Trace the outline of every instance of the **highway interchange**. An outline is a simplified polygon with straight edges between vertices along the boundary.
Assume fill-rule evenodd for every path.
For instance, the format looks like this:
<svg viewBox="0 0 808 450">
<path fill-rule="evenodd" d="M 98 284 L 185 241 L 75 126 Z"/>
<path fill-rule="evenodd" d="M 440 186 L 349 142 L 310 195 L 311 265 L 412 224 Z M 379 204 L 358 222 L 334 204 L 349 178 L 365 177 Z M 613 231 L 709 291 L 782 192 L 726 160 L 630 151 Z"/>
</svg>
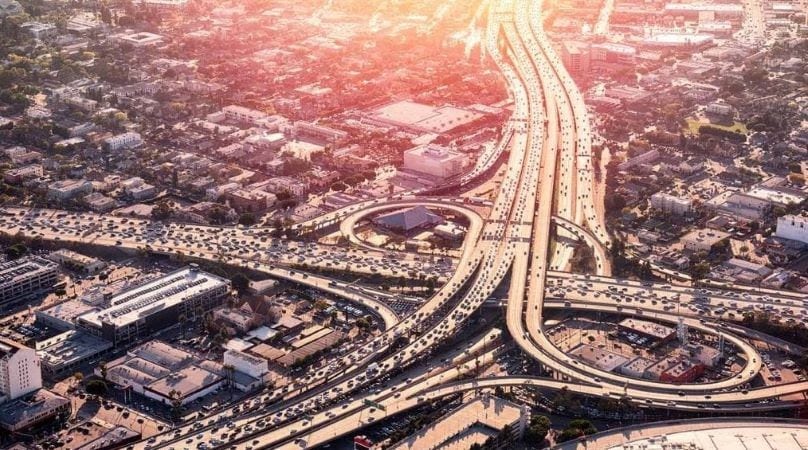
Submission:
<svg viewBox="0 0 808 450">
<path fill-rule="evenodd" d="M 429 401 L 465 391 L 502 386 L 530 386 L 548 391 L 567 387 L 586 396 L 624 398 L 639 406 L 681 410 L 743 411 L 788 408 L 796 403 L 779 397 L 808 391 L 808 381 L 753 389 L 745 387 L 760 372 L 762 360 L 750 339 L 765 340 L 794 355 L 805 349 L 722 321 L 747 310 L 769 311 L 789 320 L 808 319 L 808 299 L 795 293 L 737 288 L 730 290 L 650 284 L 612 278 L 608 250 L 611 240 L 595 197 L 588 112 L 582 97 L 543 31 L 541 1 L 492 0 L 486 32 L 486 50 L 502 73 L 514 101 L 514 111 L 503 132 L 500 144 L 488 150 L 461 182 L 468 183 L 485 174 L 504 157 L 501 184 L 485 218 L 457 198 L 425 197 L 413 193 L 355 204 L 291 227 L 297 233 L 306 235 L 334 225 L 353 246 L 346 248 L 271 238 L 266 229 L 164 224 L 141 220 L 6 207 L 0 222 L 5 232 L 50 240 L 169 253 L 241 266 L 337 295 L 376 311 L 386 326 L 383 332 L 323 368 L 314 369 L 287 386 L 262 393 L 234 410 L 229 407 L 131 446 L 135 448 L 312 448 Z M 736 376 L 708 383 L 672 385 L 603 371 L 568 356 L 549 341 L 544 313 L 547 309 L 563 309 L 643 316 L 674 324 L 681 316 L 692 329 L 721 334 L 743 354 L 744 368 Z M 417 256 L 381 250 L 359 240 L 354 234 L 355 225 L 372 214 L 420 204 L 463 215 L 470 222 L 459 259 Z M 508 334 L 523 352 L 557 375 L 555 379 L 517 376 L 465 380 L 506 348 L 501 330 L 491 329 L 466 346 L 435 353 L 504 282 L 509 287 L 505 310 Z M 383 293 L 353 286 L 299 269 L 304 262 L 307 267 L 356 273 L 400 276 L 412 273 L 439 277 L 443 285 L 407 317 L 400 317 L 384 303 Z M 596 263 L 594 275 L 565 273 L 578 241 L 592 248 Z M 403 335 L 410 341 L 394 346 Z"/>
</svg>

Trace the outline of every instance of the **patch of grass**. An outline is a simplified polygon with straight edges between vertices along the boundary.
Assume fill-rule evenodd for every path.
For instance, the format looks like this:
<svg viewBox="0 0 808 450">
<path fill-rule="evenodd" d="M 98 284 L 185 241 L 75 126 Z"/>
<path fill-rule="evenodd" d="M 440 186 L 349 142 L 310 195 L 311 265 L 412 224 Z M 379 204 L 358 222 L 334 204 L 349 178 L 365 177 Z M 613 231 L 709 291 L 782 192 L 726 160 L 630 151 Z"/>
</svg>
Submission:
<svg viewBox="0 0 808 450">
<path fill-rule="evenodd" d="M 686 131 L 693 135 L 698 135 L 699 126 L 706 126 L 730 132 L 739 132 L 745 135 L 748 131 L 746 125 L 740 122 L 736 121 L 731 125 L 727 125 L 715 124 L 707 122 L 700 122 L 699 120 L 692 118 L 686 119 L 687 126 Z"/>
</svg>

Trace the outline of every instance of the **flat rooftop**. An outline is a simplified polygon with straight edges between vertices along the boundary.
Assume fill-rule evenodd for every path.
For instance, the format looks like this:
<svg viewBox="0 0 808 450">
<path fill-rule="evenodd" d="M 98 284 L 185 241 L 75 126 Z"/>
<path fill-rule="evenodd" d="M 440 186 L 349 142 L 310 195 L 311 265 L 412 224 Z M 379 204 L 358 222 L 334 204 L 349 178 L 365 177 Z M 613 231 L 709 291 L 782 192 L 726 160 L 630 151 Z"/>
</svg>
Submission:
<svg viewBox="0 0 808 450">
<path fill-rule="evenodd" d="M 804 424 L 787 426 L 777 424 L 763 425 L 753 419 L 748 419 L 748 424 L 744 426 L 722 426 L 719 422 L 713 428 L 691 431 L 682 430 L 683 426 L 675 426 L 667 428 L 670 432 L 660 429 L 655 436 L 632 441 L 628 443 L 606 447 L 601 447 L 610 450 L 660 449 L 658 450 L 677 449 L 720 450 L 729 449 L 784 450 L 801 450 L 808 447 L 808 428 Z"/>
<path fill-rule="evenodd" d="M 121 326 L 134 322 L 141 318 L 184 302 L 189 298 L 219 287 L 229 285 L 228 281 L 217 276 L 189 267 L 187 267 L 144 283 L 115 296 L 110 301 L 111 307 L 106 309 L 81 316 L 82 320 L 100 328 L 103 323 Z"/>
<path fill-rule="evenodd" d="M 199 367 L 193 365 L 155 381 L 147 386 L 147 389 L 169 399 L 170 397 L 169 393 L 173 390 L 181 393 L 182 397 L 188 397 L 223 380 L 221 376 Z"/>
<path fill-rule="evenodd" d="M 612 371 L 628 362 L 628 358 L 618 354 L 586 344 L 582 344 L 574 348 L 569 354 L 585 361 L 604 371 Z"/>
<path fill-rule="evenodd" d="M 404 100 L 383 106 L 372 111 L 369 116 L 373 120 L 391 125 L 413 129 L 425 132 L 442 133 L 483 117 L 483 115 L 474 111 L 450 106 L 435 107 L 408 100 Z"/>
<path fill-rule="evenodd" d="M 638 319 L 626 318 L 619 323 L 619 326 L 651 336 L 658 339 L 664 339 L 676 332 L 673 328 L 652 322 Z"/>
<path fill-rule="evenodd" d="M 0 286 L 13 283 L 19 280 L 32 275 L 41 271 L 56 270 L 57 264 L 39 257 L 30 256 L 0 264 Z"/>
</svg>

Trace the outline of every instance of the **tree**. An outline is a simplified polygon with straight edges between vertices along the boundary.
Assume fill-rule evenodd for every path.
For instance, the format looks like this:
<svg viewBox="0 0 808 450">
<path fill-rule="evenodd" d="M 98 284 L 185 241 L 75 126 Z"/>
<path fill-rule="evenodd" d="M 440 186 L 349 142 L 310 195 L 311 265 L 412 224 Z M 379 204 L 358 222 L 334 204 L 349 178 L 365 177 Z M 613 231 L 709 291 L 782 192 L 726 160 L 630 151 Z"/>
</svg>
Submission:
<svg viewBox="0 0 808 450">
<path fill-rule="evenodd" d="M 597 428 L 588 420 L 584 419 L 576 419 L 571 421 L 558 437 L 558 442 L 563 442 L 580 437 L 593 434 L 597 432 Z"/>
<path fill-rule="evenodd" d="M 22 243 L 15 243 L 4 250 L 6 257 L 10 260 L 14 260 L 19 258 L 23 256 L 28 253 L 28 248 Z"/>
<path fill-rule="evenodd" d="M 103 381 L 107 381 L 108 369 L 105 363 L 101 363 L 99 366 L 99 371 Z"/>
<path fill-rule="evenodd" d="M 152 219 L 160 221 L 166 220 L 172 215 L 173 209 L 167 201 L 160 201 L 152 208 L 151 215 Z"/>
<path fill-rule="evenodd" d="M 172 415 L 175 419 L 181 417 L 182 407 L 182 396 L 180 392 L 174 389 L 169 391 L 168 396 L 170 400 L 172 408 Z"/>
<path fill-rule="evenodd" d="M 251 280 L 245 275 L 240 272 L 234 275 L 231 279 L 232 286 L 240 293 L 244 293 L 248 289 Z"/>
<path fill-rule="evenodd" d="M 107 385 L 104 381 L 95 379 L 87 382 L 85 386 L 85 390 L 89 393 L 95 395 L 105 395 L 108 389 Z"/>
<path fill-rule="evenodd" d="M 246 213 L 241 214 L 239 218 L 239 224 L 246 226 L 250 226 L 254 225 L 257 221 L 255 215 L 249 212 L 244 212 Z"/>
<path fill-rule="evenodd" d="M 551 427 L 551 423 L 548 417 L 541 415 L 533 415 L 527 430 L 526 429 L 525 438 L 531 445 L 540 446 L 544 441 Z"/>
</svg>

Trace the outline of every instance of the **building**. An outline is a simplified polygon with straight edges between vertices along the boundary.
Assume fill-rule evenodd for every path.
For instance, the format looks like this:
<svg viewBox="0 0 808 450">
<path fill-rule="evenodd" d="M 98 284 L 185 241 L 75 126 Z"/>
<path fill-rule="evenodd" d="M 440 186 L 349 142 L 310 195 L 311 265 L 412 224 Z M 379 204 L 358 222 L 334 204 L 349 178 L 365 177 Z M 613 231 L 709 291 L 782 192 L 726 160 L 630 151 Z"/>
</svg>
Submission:
<svg viewBox="0 0 808 450">
<path fill-rule="evenodd" d="M 306 138 L 313 139 L 320 142 L 324 142 L 336 147 L 342 144 L 348 137 L 348 133 L 344 131 L 308 122 L 299 121 L 294 123 L 294 126 L 292 130 L 293 137 L 297 139 Z"/>
<path fill-rule="evenodd" d="M 77 325 L 84 330 L 113 342 L 115 346 L 132 342 L 151 335 L 155 332 L 177 323 L 179 317 L 184 316 L 190 320 L 198 315 L 200 311 L 204 313 L 223 303 L 228 295 L 230 288 L 230 281 L 202 271 L 192 265 L 161 277 L 148 281 L 110 298 L 108 308 L 82 315 L 77 318 Z"/>
<path fill-rule="evenodd" d="M 236 105 L 231 105 L 223 108 L 222 111 L 226 119 L 232 122 L 247 123 L 255 125 L 261 121 L 269 117 L 266 113 L 256 110 Z"/>
<path fill-rule="evenodd" d="M 47 257 L 50 260 L 56 262 L 69 269 L 89 275 L 95 274 L 106 268 L 106 263 L 98 259 L 69 250 L 65 249 L 61 249 L 50 253 Z"/>
<path fill-rule="evenodd" d="M 660 374 L 659 380 L 663 382 L 675 383 L 679 384 L 684 383 L 689 383 L 694 381 L 704 373 L 705 368 L 702 364 L 692 362 L 686 359 L 681 359 L 675 364 Z"/>
<path fill-rule="evenodd" d="M 269 371 L 268 363 L 266 359 L 256 357 L 240 351 L 232 349 L 229 349 L 224 353 L 223 362 L 225 366 L 231 366 L 237 371 L 248 375 L 257 379 L 262 379 L 265 374 Z"/>
<path fill-rule="evenodd" d="M 461 173 L 464 169 L 467 163 L 467 159 L 465 155 L 451 149 L 433 144 L 426 144 L 414 148 L 404 152 L 403 156 L 405 169 L 420 173 L 426 174 L 441 178 L 448 178 Z"/>
<path fill-rule="evenodd" d="M 622 374 L 631 377 L 638 378 L 642 378 L 648 368 L 654 365 L 655 362 L 646 358 L 638 356 L 619 367 L 618 371 Z"/>
<path fill-rule="evenodd" d="M 681 244 L 683 245 L 684 249 L 694 252 L 698 252 L 703 251 L 708 252 L 713 249 L 716 245 L 726 240 L 731 236 L 729 233 L 718 230 L 708 229 L 701 229 L 691 231 L 680 239 Z"/>
<path fill-rule="evenodd" d="M 40 357 L 42 372 L 47 377 L 62 376 L 76 370 L 80 366 L 89 362 L 112 348 L 112 343 L 104 339 L 79 330 L 71 329 L 44 341 L 37 343 L 37 353 Z M 40 311 L 36 311 L 38 321 L 40 317 Z M 53 323 L 48 320 L 48 324 Z"/>
<path fill-rule="evenodd" d="M 115 208 L 117 204 L 115 200 L 102 194 L 98 192 L 94 192 L 83 197 L 83 201 L 92 211 L 97 212 L 106 212 L 110 211 Z"/>
<path fill-rule="evenodd" d="M 50 261 L 34 256 L 29 256 L 0 264 L 0 307 L 16 303 L 33 295 L 39 294 L 50 290 L 57 283 L 57 265 Z"/>
<path fill-rule="evenodd" d="M 618 165 L 618 170 L 624 171 L 636 166 L 645 164 L 649 164 L 656 161 L 660 156 L 659 150 L 653 149 L 648 151 L 627 160 L 623 162 Z"/>
<path fill-rule="evenodd" d="M 35 350 L 0 336 L 0 402 L 16 399 L 42 388 L 42 381 L 40 363 L 40 359 Z"/>
<path fill-rule="evenodd" d="M 151 341 L 129 351 L 126 355 L 105 363 L 106 379 L 121 388 L 127 388 L 136 393 L 169 405 L 176 399 L 184 405 L 214 392 L 222 386 L 225 380 L 222 366 L 210 361 L 204 361 L 187 352 L 160 341 Z M 94 369 L 97 375 L 101 376 L 101 367 Z"/>
<path fill-rule="evenodd" d="M 135 148 L 143 144 L 143 140 L 140 134 L 136 132 L 128 132 L 120 134 L 108 138 L 103 141 L 106 148 L 112 151 L 123 149 Z"/>
<path fill-rule="evenodd" d="M 24 10 L 20 4 L 20 3 L 15 0 L 0 0 L 0 17 L 6 17 L 18 15 L 24 13 Z"/>
<path fill-rule="evenodd" d="M 562 43 L 561 50 L 561 54 L 563 63 L 569 72 L 573 74 L 585 73 L 589 71 L 590 67 L 590 53 L 585 44 L 583 43 L 571 41 L 566 41 Z"/>
<path fill-rule="evenodd" d="M 33 164 L 8 170 L 4 174 L 4 182 L 11 184 L 19 184 L 28 179 L 42 177 L 44 173 L 43 168 L 41 164 Z"/>
<path fill-rule="evenodd" d="M 39 389 L 34 393 L 25 397 L 0 405 L 0 428 L 13 433 L 27 429 L 51 419 L 59 417 L 67 418 L 71 411 L 71 405 L 68 399 L 45 389 Z"/>
<path fill-rule="evenodd" d="M 439 215 L 434 213 L 424 206 L 418 206 L 413 208 L 391 212 L 377 217 L 373 219 L 373 223 L 379 226 L 396 231 L 408 232 L 418 228 L 430 227 L 436 225 L 442 224 L 445 220 Z"/>
<path fill-rule="evenodd" d="M 662 325 L 657 323 L 644 320 L 630 318 L 626 318 L 618 324 L 618 331 L 626 335 L 634 335 L 651 341 L 651 346 L 655 346 L 673 339 L 676 337 L 676 331 L 674 328 Z"/>
<path fill-rule="evenodd" d="M 628 362 L 628 358 L 616 353 L 587 344 L 581 344 L 567 353 L 571 356 L 580 359 L 597 368 L 604 371 L 610 372 L 614 371 Z"/>
<path fill-rule="evenodd" d="M 602 43 L 592 44 L 590 48 L 591 60 L 593 62 L 601 62 L 617 64 L 633 64 L 637 52 L 635 48 L 631 46 L 622 44 L 610 43 Z"/>
<path fill-rule="evenodd" d="M 800 215 L 785 215 L 777 218 L 776 236 L 782 238 L 789 239 L 805 243 L 808 243 L 808 216 Z"/>
<path fill-rule="evenodd" d="M 734 116 L 734 108 L 730 105 L 726 103 L 719 101 L 708 104 L 705 110 L 708 114 L 711 114 L 717 116 L 726 117 L 730 118 Z"/>
<path fill-rule="evenodd" d="M 379 107 L 368 114 L 363 120 L 367 124 L 386 128 L 393 127 L 402 129 L 416 133 L 429 133 L 442 134 L 480 119 L 483 115 L 474 111 L 448 106 L 436 107 L 415 102 L 408 100 L 404 100 Z"/>
<path fill-rule="evenodd" d="M 656 209 L 669 214 L 682 215 L 691 211 L 692 207 L 692 200 L 680 198 L 669 194 L 659 192 L 654 194 L 650 198 L 650 204 L 652 208 Z"/>
<path fill-rule="evenodd" d="M 144 47 L 153 46 L 163 43 L 163 37 L 157 34 L 148 32 L 136 32 L 138 33 L 122 34 L 117 36 L 120 41 L 131 45 L 135 47 Z"/>
<path fill-rule="evenodd" d="M 93 186 L 90 181 L 83 179 L 65 179 L 48 184 L 47 198 L 51 200 L 64 201 L 72 199 L 79 196 L 87 195 L 93 191 Z"/>
<path fill-rule="evenodd" d="M 494 449 L 513 448 L 514 443 L 521 439 L 530 422 L 530 411 L 527 406 L 519 405 L 484 393 L 482 397 L 474 398 L 444 416 L 430 426 L 426 427 L 387 448 L 394 450 L 427 449 L 450 448 L 454 449 L 469 448 L 475 444 L 482 445 L 491 439 L 489 448 Z M 510 428 L 511 434 L 509 440 L 501 440 L 499 434 L 506 428 Z"/>
</svg>

